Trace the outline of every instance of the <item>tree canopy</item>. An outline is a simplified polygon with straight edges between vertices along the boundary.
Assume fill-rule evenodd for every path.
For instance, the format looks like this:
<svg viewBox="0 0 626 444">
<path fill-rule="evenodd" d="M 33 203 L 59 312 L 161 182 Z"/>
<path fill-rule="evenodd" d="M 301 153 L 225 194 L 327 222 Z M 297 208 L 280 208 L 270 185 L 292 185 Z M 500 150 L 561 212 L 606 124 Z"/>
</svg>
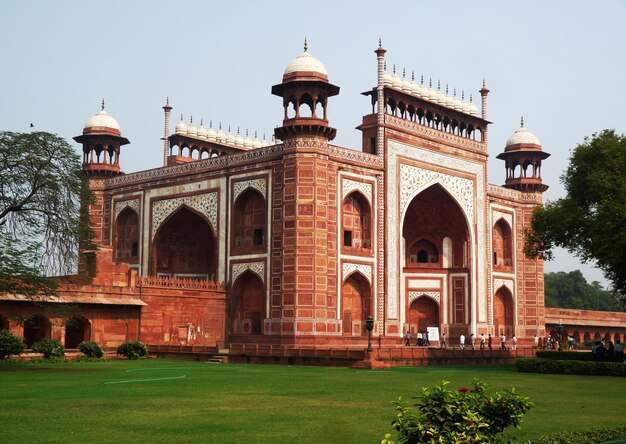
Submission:
<svg viewBox="0 0 626 444">
<path fill-rule="evenodd" d="M 77 261 L 79 236 L 88 237 L 88 216 L 85 211 L 81 212 L 81 201 L 89 192 L 81 168 L 80 157 L 64 139 L 46 132 L 20 133 L 0 131 L 0 292 L 18 293 L 29 296 L 53 293 L 57 283 L 45 276 L 69 274 L 74 271 Z"/>
<path fill-rule="evenodd" d="M 545 274 L 545 303 L 546 307 L 606 311 L 624 311 L 624 308 L 612 292 L 603 289 L 599 282 L 595 281 L 589 284 L 579 270 L 569 272 L 549 272 Z"/>
<path fill-rule="evenodd" d="M 586 139 L 572 151 L 567 169 L 561 177 L 561 182 L 565 185 L 566 196 L 536 209 L 533 215 L 531 229 L 526 232 L 525 252 L 530 257 L 543 257 L 548 260 L 552 258 L 552 248 L 562 247 L 581 258 L 583 262 L 595 261 L 611 282 L 613 291 L 618 292 L 626 299 L 626 135 L 618 135 L 612 130 L 605 130 Z"/>
</svg>

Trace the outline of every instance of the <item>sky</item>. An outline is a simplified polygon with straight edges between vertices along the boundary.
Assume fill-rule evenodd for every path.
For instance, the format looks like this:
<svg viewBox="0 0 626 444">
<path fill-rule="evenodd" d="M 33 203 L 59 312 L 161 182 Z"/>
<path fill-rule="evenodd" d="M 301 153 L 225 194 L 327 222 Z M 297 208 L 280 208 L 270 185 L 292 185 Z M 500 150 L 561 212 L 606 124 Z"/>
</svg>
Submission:
<svg viewBox="0 0 626 444">
<path fill-rule="evenodd" d="M 473 97 L 478 105 L 483 78 L 489 90 L 489 183 L 504 184 L 504 163 L 496 158 L 524 115 L 525 126 L 538 137 L 550 157 L 543 163 L 542 178 L 550 187 L 543 200 L 556 200 L 565 194 L 559 178 L 567 166 L 570 151 L 586 137 L 609 127 L 626 134 L 626 0 L 610 0 L 601 2 L 573 1 L 351 1 L 150 1 L 0 1 L 0 130 L 28 131 L 32 122 L 34 129 L 59 134 L 81 150 L 71 138 L 81 133 L 85 121 L 99 110 L 104 97 L 107 112 L 116 118 L 131 144 L 123 147 L 120 159 L 122 170 L 129 173 L 162 165 L 164 121 L 162 107 L 169 96 L 172 112 L 172 129 L 182 113 L 187 124 L 190 117 L 224 128 L 269 137 L 282 120 L 282 100 L 270 94 L 271 86 L 281 82 L 283 70 L 302 51 L 304 37 L 308 40 L 309 52 L 325 64 L 331 83 L 341 87 L 340 94 L 329 101 L 329 121 L 338 131 L 333 144 L 360 150 L 361 134 L 355 128 L 371 109 L 369 99 L 359 94 L 376 86 L 376 48 L 381 37 L 389 69 L 425 76 Z M 554 260 L 545 264 L 546 271 L 568 271 L 580 269 L 588 280 L 606 283 L 601 271 L 559 249 Z"/>
</svg>

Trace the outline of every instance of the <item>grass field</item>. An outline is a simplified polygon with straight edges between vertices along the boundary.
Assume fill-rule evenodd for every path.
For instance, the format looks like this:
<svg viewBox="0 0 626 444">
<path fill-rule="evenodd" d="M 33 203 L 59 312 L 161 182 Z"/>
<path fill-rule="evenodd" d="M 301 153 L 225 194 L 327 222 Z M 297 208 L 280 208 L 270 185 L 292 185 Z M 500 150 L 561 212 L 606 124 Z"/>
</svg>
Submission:
<svg viewBox="0 0 626 444">
<path fill-rule="evenodd" d="M 515 434 L 519 439 L 531 439 L 553 432 L 595 426 L 616 426 L 626 424 L 626 378 L 522 374 L 518 374 L 512 366 L 497 366 L 402 368 L 377 372 L 339 368 L 214 364 L 168 360 L 114 361 L 34 364 L 0 362 L 0 443 L 274 443 L 377 443 L 388 429 L 394 413 L 391 401 L 400 396 L 410 398 L 422 386 L 431 385 L 444 379 L 451 381 L 453 387 L 469 385 L 475 376 L 484 379 L 493 390 L 514 387 L 536 404 Z"/>
</svg>

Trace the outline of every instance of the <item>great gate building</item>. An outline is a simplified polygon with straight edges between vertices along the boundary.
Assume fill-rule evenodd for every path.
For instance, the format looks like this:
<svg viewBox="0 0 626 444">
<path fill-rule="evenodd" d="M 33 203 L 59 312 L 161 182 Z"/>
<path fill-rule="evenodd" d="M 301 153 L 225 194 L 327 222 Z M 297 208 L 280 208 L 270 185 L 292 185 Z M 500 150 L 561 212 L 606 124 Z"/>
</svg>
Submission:
<svg viewBox="0 0 626 444">
<path fill-rule="evenodd" d="M 361 121 L 362 149 L 358 151 L 331 145 L 337 131 L 330 126 L 331 99 L 340 88 L 330 83 L 325 66 L 310 54 L 306 49 L 286 67 L 281 83 L 274 85 L 270 91 L 282 100 L 284 119 L 272 143 L 181 121 L 170 133 L 171 104 L 166 103 L 163 167 L 129 174 L 121 173 L 120 158 L 127 143 L 116 120 L 103 109 L 88 120 L 76 141 L 82 145 L 83 168 L 95 197 L 89 208 L 98 251 L 81 251 L 80 275 L 65 283 L 50 306 L 75 306 L 71 324 L 46 314 L 41 307 L 14 295 L 3 295 L 0 320 L 30 343 L 46 335 L 62 339 L 69 348 L 88 338 L 109 347 L 136 337 L 149 344 L 201 345 L 219 348 L 252 343 L 258 346 L 362 348 L 366 342 L 365 320 L 370 316 L 375 320 L 373 336 L 381 344 L 398 344 L 408 329 L 414 334 L 436 326 L 451 339 L 472 334 L 517 335 L 522 343 L 530 343 L 534 335 L 542 336 L 557 324 L 544 310 L 543 262 L 527 258 L 523 252 L 523 232 L 530 224 L 533 209 L 542 203 L 541 165 L 546 156 L 537 138 L 522 125 L 509 139 L 498 158 L 504 160 L 507 181 L 502 187 L 487 183 L 488 142 L 487 87 L 479 89 L 481 108 L 445 91 L 385 70 L 385 49 L 376 49 L 378 83 L 364 94 L 371 98 L 372 112 Z M 27 320 L 23 326 L 8 322 L 7 315 L 18 311 Z M 588 315 L 577 332 L 580 342 L 589 326 Z M 610 334 L 623 334 L 622 328 L 610 327 Z"/>
</svg>

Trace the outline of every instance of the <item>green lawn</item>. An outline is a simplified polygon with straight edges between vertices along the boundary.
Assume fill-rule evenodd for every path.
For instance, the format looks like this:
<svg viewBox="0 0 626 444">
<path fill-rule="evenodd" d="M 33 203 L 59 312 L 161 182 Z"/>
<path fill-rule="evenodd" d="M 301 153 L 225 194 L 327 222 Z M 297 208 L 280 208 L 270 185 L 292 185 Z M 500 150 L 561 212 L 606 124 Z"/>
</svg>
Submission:
<svg viewBox="0 0 626 444">
<path fill-rule="evenodd" d="M 480 377 L 494 389 L 514 387 L 536 404 L 515 433 L 520 439 L 531 439 L 551 432 L 595 426 L 616 426 L 626 424 L 623 416 L 626 411 L 626 378 L 522 374 L 518 374 L 512 366 L 497 366 L 402 368 L 375 372 L 338 368 L 217 364 L 151 359 L 152 360 L 33 364 L 0 363 L 0 443 L 188 443 L 377 443 L 388 429 L 394 413 L 391 401 L 400 396 L 407 398 L 415 394 L 420 387 L 444 380 L 451 381 L 453 387 L 469 385 L 474 377 Z"/>
</svg>

